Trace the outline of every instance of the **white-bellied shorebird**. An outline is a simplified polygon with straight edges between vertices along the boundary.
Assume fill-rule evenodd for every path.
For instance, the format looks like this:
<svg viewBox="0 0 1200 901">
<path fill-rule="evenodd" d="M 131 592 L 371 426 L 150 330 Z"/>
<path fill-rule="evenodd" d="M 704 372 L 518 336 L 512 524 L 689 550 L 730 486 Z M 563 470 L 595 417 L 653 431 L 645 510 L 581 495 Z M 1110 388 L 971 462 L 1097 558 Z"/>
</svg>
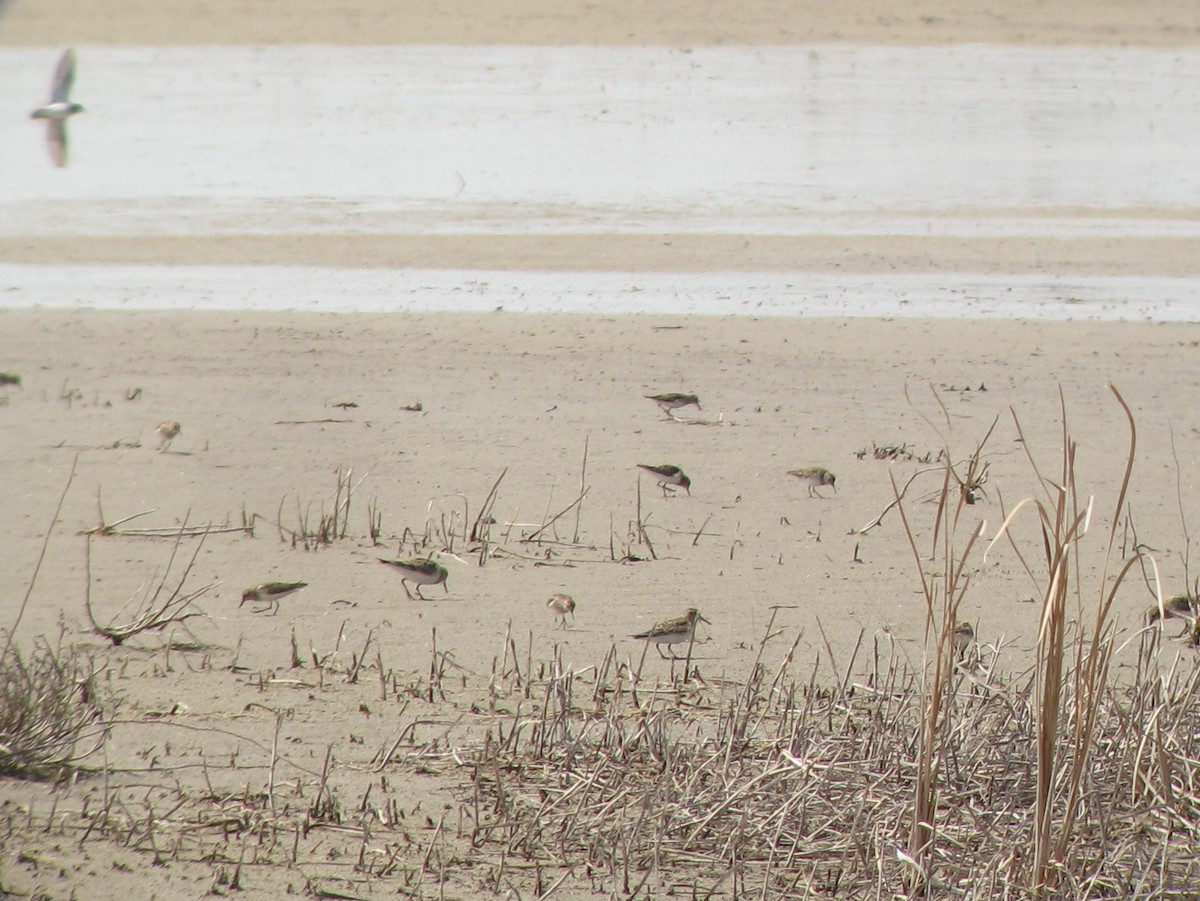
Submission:
<svg viewBox="0 0 1200 901">
<path fill-rule="evenodd" d="M 568 614 L 574 622 L 574 613 L 576 606 L 575 600 L 568 594 L 558 593 L 551 596 L 546 602 L 548 607 L 552 610 L 559 621 L 562 628 L 566 628 Z"/>
<path fill-rule="evenodd" d="M 794 476 L 808 485 L 808 493 L 810 497 L 823 497 L 816 489 L 827 485 L 836 491 L 836 476 L 830 471 L 822 467 L 808 467 L 788 471 L 788 475 Z"/>
<path fill-rule="evenodd" d="M 448 594 L 448 569 L 431 559 L 418 559 L 404 560 L 379 558 L 380 562 L 399 570 L 402 574 L 402 586 L 411 600 L 413 595 L 408 588 L 407 583 L 411 581 L 416 585 L 416 595 L 423 600 L 427 600 L 421 592 L 421 585 L 435 585 L 441 583 Z"/>
<path fill-rule="evenodd" d="M 659 486 L 663 489 L 664 496 L 667 496 L 667 485 L 682 487 L 690 496 L 690 488 L 691 480 L 688 476 L 680 467 L 670 464 L 657 465 L 637 464 L 638 467 L 655 477 Z"/>
<path fill-rule="evenodd" d="M 682 616 L 658 623 L 648 630 L 632 636 L 633 638 L 646 641 L 655 644 L 661 656 L 666 657 L 662 648 L 663 644 L 669 647 L 676 644 L 693 641 L 696 623 L 702 621 L 711 624 L 697 609 L 692 607 Z"/>
<path fill-rule="evenodd" d="M 68 100 L 75 76 L 75 55 L 73 49 L 67 49 L 61 56 L 55 70 L 51 85 L 51 98 L 49 102 L 32 111 L 31 118 L 46 120 L 47 147 L 55 166 L 61 168 L 67 166 L 68 154 L 68 142 L 66 128 L 66 120 L 77 113 L 84 111 L 84 106 Z"/>
<path fill-rule="evenodd" d="M 693 404 L 698 410 L 702 409 L 697 394 L 671 392 L 662 394 L 644 396 L 656 403 L 668 418 L 675 419 L 673 411 Z"/>
<path fill-rule="evenodd" d="M 274 612 L 278 611 L 281 599 L 307 586 L 308 582 L 272 582 L 264 583 L 244 591 L 239 606 L 243 605 L 248 601 L 269 605 L 254 612 L 262 612 L 270 608 Z"/>
</svg>

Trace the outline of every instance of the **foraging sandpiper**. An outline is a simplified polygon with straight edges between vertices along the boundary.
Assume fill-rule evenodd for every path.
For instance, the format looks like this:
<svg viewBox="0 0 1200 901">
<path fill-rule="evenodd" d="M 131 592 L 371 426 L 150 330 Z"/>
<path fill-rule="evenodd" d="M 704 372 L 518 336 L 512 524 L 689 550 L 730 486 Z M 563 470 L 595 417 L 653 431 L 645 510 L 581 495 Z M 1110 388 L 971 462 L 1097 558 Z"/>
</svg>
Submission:
<svg viewBox="0 0 1200 901">
<path fill-rule="evenodd" d="M 696 406 L 698 410 L 702 409 L 697 395 L 685 393 L 672 392 L 654 395 L 644 396 L 654 401 L 668 418 L 674 419 L 673 411 L 690 405 Z"/>
<path fill-rule="evenodd" d="M 273 613 L 278 611 L 280 600 L 285 597 L 307 586 L 307 582 L 274 582 L 264 583 L 244 591 L 239 607 L 250 601 L 269 605 L 254 612 L 261 612 L 271 608 Z"/>
<path fill-rule="evenodd" d="M 559 621 L 562 628 L 567 628 L 567 616 L 569 615 L 574 622 L 574 613 L 576 606 L 575 600 L 568 594 L 558 593 L 551 596 L 546 602 L 548 607 L 552 610 Z"/>
<path fill-rule="evenodd" d="M 179 422 L 175 421 L 164 421 L 158 425 L 155 431 L 159 438 L 159 443 L 158 450 L 161 452 L 167 449 L 172 441 L 181 431 L 181 426 Z"/>
<path fill-rule="evenodd" d="M 661 656 L 666 657 L 662 648 L 663 644 L 669 646 L 684 642 L 691 642 L 694 637 L 695 628 L 698 620 L 711 624 L 695 607 L 688 609 L 685 615 L 658 623 L 645 632 L 633 635 L 633 638 L 647 641 L 655 644 Z"/>
<path fill-rule="evenodd" d="M 637 464 L 638 467 L 656 477 L 657 483 L 663 490 L 666 497 L 668 485 L 683 487 L 690 496 L 691 480 L 680 467 L 669 464 L 657 465 Z"/>
<path fill-rule="evenodd" d="M 380 562 L 395 568 L 402 573 L 402 586 L 410 599 L 413 597 L 406 583 L 410 581 L 416 585 L 417 596 L 423 600 L 427 600 L 421 592 L 421 585 L 431 585 L 442 584 L 448 595 L 448 570 L 444 567 L 431 559 L 418 559 L 404 560 L 379 558 Z"/>
<path fill-rule="evenodd" d="M 794 476 L 807 484 L 809 496 L 823 498 L 816 489 L 827 485 L 836 491 L 836 476 L 830 471 L 821 467 L 809 467 L 788 471 L 788 475 Z"/>
<path fill-rule="evenodd" d="M 1173 596 L 1164 602 L 1161 610 L 1158 604 L 1151 605 L 1146 611 L 1145 620 L 1147 627 L 1152 626 L 1166 619 L 1181 619 L 1187 622 L 1181 636 L 1195 630 L 1200 622 L 1200 618 L 1197 614 L 1195 599 L 1187 594 Z"/>
<path fill-rule="evenodd" d="M 960 621 L 956 623 L 953 635 L 954 637 L 954 648 L 956 659 L 961 660 L 963 659 L 971 645 L 975 640 L 975 631 L 970 622 L 964 621 Z"/>
</svg>

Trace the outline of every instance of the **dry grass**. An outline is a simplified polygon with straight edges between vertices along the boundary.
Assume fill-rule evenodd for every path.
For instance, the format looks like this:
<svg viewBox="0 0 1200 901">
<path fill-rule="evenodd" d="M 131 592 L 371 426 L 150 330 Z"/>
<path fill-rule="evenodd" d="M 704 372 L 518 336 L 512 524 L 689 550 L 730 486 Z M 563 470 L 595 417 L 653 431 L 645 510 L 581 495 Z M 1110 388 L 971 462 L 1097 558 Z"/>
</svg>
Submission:
<svg viewBox="0 0 1200 901">
<path fill-rule="evenodd" d="M 104 741 L 105 730 L 97 697 L 98 686 L 97 673 L 93 662 L 81 653 L 39 642 L 27 653 L 22 653 L 15 645 L 9 647 L 0 663 L 0 776 L 27 779 L 46 779 L 61 778 L 93 754 Z"/>
<path fill-rule="evenodd" d="M 231 730 L 205 727 L 204 793 L 176 782 L 168 769 L 106 770 L 99 802 L 49 821 L 81 843 L 102 838 L 156 857 L 212 865 L 214 891 L 243 887 L 251 863 L 300 875 L 294 889 L 318 896 L 366 896 L 381 892 L 436 898 L 447 889 L 515 898 L 572 895 L 714 898 L 1065 898 L 1188 897 L 1200 876 L 1200 668 L 1161 669 L 1147 642 L 1132 678 L 1121 683 L 1109 673 L 1117 631 L 1109 616 L 1127 573 L 1156 565 L 1136 548 L 1126 557 L 1117 538 L 1137 447 L 1132 418 L 1117 394 L 1129 424 L 1128 464 L 1104 535 L 1089 531 L 1094 501 L 1075 484 L 1075 448 L 1063 414 L 1062 453 L 1053 478 L 1045 476 L 1017 421 L 1039 493 L 1010 507 L 994 485 L 1004 522 L 989 534 L 975 502 L 987 468 L 987 435 L 965 456 L 943 452 L 940 488 L 930 521 L 918 521 L 896 485 L 894 503 L 913 554 L 927 611 L 926 654 L 915 668 L 885 634 L 838 661 L 830 645 L 810 666 L 795 659 L 802 635 L 786 636 L 768 624 L 745 682 L 712 680 L 695 658 L 655 681 L 613 648 L 594 666 L 570 668 L 554 646 L 547 656 L 507 633 L 489 674 L 460 669 L 437 631 L 431 633 L 429 668 L 412 674 L 388 670 L 374 634 L 311 656 L 306 680 L 249 676 L 260 697 L 242 715 L 264 717 L 268 742 Z M 1042 601 L 1034 667 L 1014 673 L 999 646 L 977 645 L 961 656 L 955 649 L 954 622 L 985 550 L 1019 560 Z M 280 731 L 291 715 L 282 691 L 345 692 L 342 702 L 391 706 L 388 737 L 377 750 L 349 744 L 289 751 Z M 466 512 L 431 522 L 427 537 L 488 544 L 486 516 L 501 480 L 497 479 L 473 526 Z M 399 806 L 394 785 L 417 776 L 442 784 L 439 809 L 421 813 Z M 63 668 L 56 696 L 70 699 L 82 673 Z M 105 727 L 147 730 L 150 721 L 110 722 Z M 165 717 L 153 722 L 163 731 L 193 728 Z M 77 752 L 68 743 L 52 759 Z"/>
<path fill-rule="evenodd" d="M 344 470 L 339 467 L 336 471 L 336 484 L 334 493 L 328 502 L 328 509 L 320 512 L 316 523 L 312 523 L 312 502 L 302 507 L 298 495 L 296 499 L 297 528 L 293 530 L 283 526 L 284 507 L 288 496 L 282 498 L 274 521 L 281 541 L 289 544 L 294 548 L 301 548 L 307 551 L 329 547 L 338 541 L 346 539 L 349 527 L 351 504 L 354 493 L 368 475 L 362 475 L 356 483 L 352 467 Z M 374 531 L 379 518 L 375 509 L 369 506 L 368 512 L 371 519 L 371 533 L 373 539 L 377 537 Z"/>
<path fill-rule="evenodd" d="M 653 889 L 697 896 L 782 897 L 819 893 L 848 897 L 910 896 L 1108 898 L 1162 896 L 1191 890 L 1200 874 L 1196 856 L 1200 809 L 1200 756 L 1193 724 L 1200 713 L 1196 674 L 1159 673 L 1147 657 L 1133 685 L 1120 686 L 1108 677 L 1114 630 L 1109 617 L 1114 598 L 1141 555 L 1115 560 L 1116 527 L 1099 539 L 1105 563 L 1099 584 L 1084 585 L 1080 576 L 1091 506 L 1075 485 L 1074 450 L 1064 414 L 1062 462 L 1055 480 L 1042 476 L 1032 455 L 1030 461 L 1044 494 L 1013 509 L 996 538 L 1006 538 L 1044 598 L 1036 664 L 1031 674 L 1005 674 L 995 651 L 957 661 L 954 626 L 984 527 L 965 515 L 986 475 L 985 437 L 959 471 L 947 461 L 932 529 L 910 522 L 898 487 L 895 495 L 919 572 L 928 614 L 926 662 L 918 673 L 878 646 L 868 679 L 855 685 L 833 670 L 834 688 L 822 688 L 815 669 L 806 681 L 793 676 L 791 650 L 772 673 L 759 663 L 747 684 L 714 686 L 696 680 L 646 688 L 628 671 L 580 693 L 580 675 L 564 672 L 556 661 L 539 709 L 497 727 L 473 758 L 475 843 L 501 853 L 494 884 L 499 890 L 514 859 L 586 874 L 594 889 L 636 895 Z M 1038 555 L 1023 551 L 1012 531 L 1021 506 L 1037 511 Z M 1129 456 L 1111 523 L 1121 522 L 1137 442 L 1131 416 Z M 929 556 L 918 549 L 921 534 L 932 536 Z"/>
<path fill-rule="evenodd" d="M 32 596 L 53 530 L 76 472 L 79 459 L 76 455 L 44 537 L 42 547 L 24 594 L 0 651 L 0 776 L 30 779 L 60 778 L 101 747 L 105 737 L 97 695 L 97 671 L 93 662 L 78 651 L 38 640 L 30 652 L 23 652 L 13 639 Z"/>
<path fill-rule="evenodd" d="M 984 898 L 1033 897 L 1039 892 L 1032 840 L 1038 827 L 1039 715 L 1029 679 L 1000 676 L 994 658 L 974 672 L 956 667 L 947 681 L 933 772 L 921 768 L 930 701 L 920 679 L 885 649 L 866 680 L 822 688 L 816 672 L 807 680 L 794 679 L 790 651 L 773 671 L 761 666 L 747 685 L 673 684 L 638 690 L 630 679 L 582 688 L 580 677 L 560 670 L 538 688 L 540 706 L 496 728 L 472 758 L 474 843 L 495 855 L 496 887 L 504 883 L 506 862 L 519 861 L 586 875 L 595 890 L 634 893 L 646 886 L 697 896 L 794 897 L 817 892 L 852 898 L 905 894 Z M 1195 676 L 1170 674 L 1123 689 L 1106 688 L 1094 700 L 1092 736 L 1066 840 L 1054 863 L 1055 897 L 1114 898 L 1188 889 L 1199 878 L 1194 831 L 1200 820 L 1200 748 L 1191 725 L 1200 713 Z M 915 803 L 923 778 L 934 786 L 920 853 L 911 854 Z M 1051 821 L 1062 822 L 1068 798 L 1060 791 L 1051 804 Z M 1069 681 L 1062 692 L 1065 711 L 1093 699 L 1077 697 Z"/>
<path fill-rule="evenodd" d="M 333 746 L 322 754 L 206 728 L 205 747 L 233 743 L 236 755 L 215 754 L 207 792 L 177 784 L 168 769 L 106 770 L 104 792 L 72 815 L 62 802 L 53 828 L 81 842 L 111 841 L 162 860 L 211 864 L 215 881 L 261 883 L 264 865 L 302 876 L 298 890 L 361 896 L 385 890 L 432 898 L 468 870 L 478 896 L 543 897 L 556 886 L 572 895 L 781 898 L 802 896 L 1029 898 L 1038 778 L 1038 716 L 1032 675 L 1005 675 L 992 649 L 953 671 L 943 700 L 947 723 L 936 760 L 936 824 L 920 865 L 908 851 L 927 701 L 921 679 L 886 642 L 869 646 L 864 676 L 848 680 L 854 659 L 797 670 L 794 639 L 767 630 L 751 680 L 743 684 L 676 680 L 647 683 L 612 652 L 596 666 L 572 672 L 558 656 L 539 661 L 509 639 L 489 683 L 493 704 L 479 704 L 476 686 L 445 677 L 446 653 L 434 645 L 428 674 L 407 683 L 365 650 L 337 668 L 324 663 L 324 691 L 390 697 L 395 736 L 380 749 Z M 1200 821 L 1200 751 L 1192 724 L 1200 714 L 1196 674 L 1165 673 L 1100 693 L 1086 773 L 1053 898 L 1159 897 L 1188 890 L 1199 877 L 1194 832 Z M 396 787 L 418 777 L 446 782 L 447 807 L 424 814 L 396 801 Z M 278 730 L 285 710 L 266 693 L 251 709 Z M 378 670 L 380 688 L 353 678 L 360 668 Z M 155 731 L 188 729 L 168 718 L 156 721 Z M 113 723 L 145 732 L 148 722 Z M 1076 702 L 1068 682 L 1064 710 Z"/>
</svg>

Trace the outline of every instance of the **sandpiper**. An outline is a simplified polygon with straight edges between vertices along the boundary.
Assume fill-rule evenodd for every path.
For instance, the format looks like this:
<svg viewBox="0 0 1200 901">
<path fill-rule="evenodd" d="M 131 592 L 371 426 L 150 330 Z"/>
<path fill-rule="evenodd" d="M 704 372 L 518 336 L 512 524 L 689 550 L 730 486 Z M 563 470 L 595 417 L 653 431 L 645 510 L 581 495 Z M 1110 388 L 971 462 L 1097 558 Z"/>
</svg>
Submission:
<svg viewBox="0 0 1200 901">
<path fill-rule="evenodd" d="M 666 657 L 662 650 L 663 645 L 672 645 L 693 640 L 696 623 L 702 621 L 711 624 L 695 607 L 688 609 L 685 615 L 658 623 L 645 632 L 633 635 L 632 637 L 654 643 L 658 649 L 661 656 Z"/>
<path fill-rule="evenodd" d="M 698 410 L 702 409 L 697 395 L 693 394 L 672 392 L 661 394 L 644 396 L 658 404 L 666 416 L 670 418 L 675 418 L 672 411 L 691 405 L 696 406 Z"/>
<path fill-rule="evenodd" d="M 448 594 L 448 570 L 431 559 L 418 559 L 404 560 L 379 558 L 380 562 L 398 569 L 402 574 L 402 586 L 410 600 L 413 596 L 406 583 L 412 581 L 416 586 L 416 594 L 420 599 L 425 600 L 421 590 L 421 585 L 431 585 L 442 584 Z"/>
<path fill-rule="evenodd" d="M 973 626 L 968 621 L 960 621 L 956 623 L 954 631 L 954 647 L 956 658 L 961 661 L 975 639 L 975 632 Z"/>
<path fill-rule="evenodd" d="M 1186 634 L 1196 629 L 1200 619 L 1197 613 L 1194 599 L 1186 594 L 1172 597 L 1164 602 L 1162 609 L 1156 604 L 1150 606 L 1145 613 L 1145 619 L 1147 626 L 1152 626 L 1164 619 L 1181 619 L 1186 621 L 1185 628 L 1181 635 Z"/>
<path fill-rule="evenodd" d="M 250 601 L 269 605 L 254 612 L 261 612 L 271 608 L 273 613 L 278 611 L 280 600 L 285 597 L 307 586 L 308 582 L 274 582 L 264 583 L 244 591 L 239 607 Z"/>
<path fill-rule="evenodd" d="M 48 103 L 34 110 L 31 114 L 31 119 L 44 119 L 47 123 L 47 146 L 54 164 L 58 167 L 65 167 L 67 163 L 67 137 L 65 123 L 69 117 L 84 110 L 83 106 L 68 99 L 75 75 L 75 57 L 73 49 L 67 49 L 59 59 L 51 84 L 51 98 Z"/>
<path fill-rule="evenodd" d="M 172 441 L 181 431 L 181 426 L 179 422 L 175 421 L 164 421 L 158 425 L 155 431 L 159 438 L 159 444 L 158 449 L 160 452 L 166 450 Z"/>
<path fill-rule="evenodd" d="M 570 615 L 573 623 L 576 604 L 574 599 L 568 594 L 558 593 L 551 596 L 547 601 L 547 605 L 554 613 L 556 617 L 560 622 L 561 627 L 565 629 L 567 626 L 567 616 Z"/>
<path fill-rule="evenodd" d="M 836 476 L 827 469 L 820 467 L 808 467 L 789 471 L 788 474 L 799 479 L 807 484 L 809 497 L 824 497 L 815 490 L 819 487 L 828 485 L 836 491 Z"/>
<path fill-rule="evenodd" d="M 680 467 L 669 464 L 658 465 L 636 464 L 641 469 L 658 478 L 657 484 L 663 489 L 664 496 L 667 496 L 667 485 L 683 487 L 690 496 L 691 480 Z"/>
</svg>

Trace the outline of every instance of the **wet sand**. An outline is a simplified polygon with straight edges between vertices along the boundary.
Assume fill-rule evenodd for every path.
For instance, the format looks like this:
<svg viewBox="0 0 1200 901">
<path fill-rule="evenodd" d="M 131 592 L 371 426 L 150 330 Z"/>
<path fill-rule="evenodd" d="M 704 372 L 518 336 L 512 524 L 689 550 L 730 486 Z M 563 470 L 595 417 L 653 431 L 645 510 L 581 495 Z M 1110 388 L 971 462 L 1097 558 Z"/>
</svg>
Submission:
<svg viewBox="0 0 1200 901">
<path fill-rule="evenodd" d="M 940 272 L 1011 274 L 1195 277 L 1200 274 L 1200 238 L 928 238 L 901 236 L 678 234 L 400 235 L 305 235 L 128 236 L 0 238 L 0 261 L 37 264 L 70 263 L 245 265 L 310 265 L 353 268 L 400 267 L 478 270 L 528 270 L 570 272 L 807 272 L 877 274 Z"/>
<path fill-rule="evenodd" d="M 1058 471 L 1062 403 L 1078 448 L 1079 490 L 1096 498 L 1081 571 L 1093 603 L 1129 435 L 1110 380 L 1130 403 L 1140 431 L 1130 503 L 1137 519 L 1117 529 L 1154 549 L 1168 592 L 1183 590 L 1187 545 L 1175 489 L 1189 510 L 1196 495 L 1195 411 L 1175 400 L 1195 388 L 1200 325 L 483 314 L 353 315 L 19 310 L 0 312 L 5 368 L 23 375 L 23 390 L 6 388 L 0 473 L 8 539 L 0 567 L 13 623 L 59 498 L 76 468 L 16 638 L 26 648 L 40 635 L 79 649 L 103 668 L 102 683 L 118 720 L 105 751 L 113 779 L 84 778 L 70 790 L 10 781 L 2 795 L 32 828 L 16 833 L 23 858 L 6 857 L 5 886 L 65 897 L 72 891 L 142 893 L 145 870 L 157 897 L 192 897 L 247 855 L 260 862 L 240 875 L 244 898 L 271 898 L 301 887 L 297 871 L 346 892 L 370 884 L 329 862 L 356 854 L 358 833 L 318 828 L 297 844 L 299 871 L 249 832 L 224 838 L 188 824 L 216 815 L 206 784 L 241 810 L 240 790 L 264 784 L 279 710 L 287 755 L 278 772 L 304 809 L 330 747 L 336 761 L 331 784 L 350 807 L 379 787 L 370 762 L 410 723 L 417 743 L 445 730 L 445 750 L 475 748 L 488 725 L 488 676 L 512 635 L 538 666 L 556 654 L 583 678 L 611 652 L 636 668 L 642 649 L 630 636 L 693 605 L 705 613 L 693 661 L 714 692 L 745 679 L 773 616 L 772 660 L 798 635 L 797 658 L 832 679 L 825 641 L 842 668 L 859 642 L 920 661 L 925 610 L 915 563 L 895 510 L 863 534 L 912 476 L 907 511 L 921 547 L 929 546 L 942 468 L 929 464 L 945 446 L 959 464 L 987 437 L 985 497 L 964 512 L 963 534 L 982 522 L 989 537 L 1014 501 L 1039 494 L 1026 448 L 1047 475 Z M 977 554 L 961 612 L 1013 669 L 1025 667 L 1037 633 L 1036 587 L 1003 545 L 985 561 Z M 85 596 L 102 624 L 122 620 L 168 570 L 171 539 L 106 534 L 86 538 L 104 521 L 119 531 L 213 526 L 203 545 L 185 539 L 167 588 L 197 552 L 187 583 L 202 617 L 111 647 L 88 629 Z M 443 804 L 455 809 L 471 770 L 407 744 L 386 771 L 387 798 L 430 819 L 413 834 L 428 844 Z M 83 811 L 165 780 L 150 806 L 163 818 L 156 832 L 182 841 L 169 867 L 151 869 L 144 838 L 128 849 L 96 833 L 79 849 Z M 414 536 L 426 535 L 450 573 L 448 584 L 412 601 L 378 558 L 412 555 Z M 339 470 L 354 487 L 344 539 L 307 551 L 301 537 L 333 510 Z M 309 582 L 273 616 L 239 604 L 243 589 L 267 580 Z M 635 464 L 679 464 L 692 476 L 691 494 L 664 496 Z M 434 704 L 420 699 L 434 648 L 452 656 L 454 681 Z M 677 389 L 698 392 L 704 408 L 667 420 L 644 395 Z M 786 471 L 818 464 L 836 472 L 837 490 L 815 498 Z M 1134 583 L 1117 598 L 1116 616 L 1127 636 L 1151 597 Z M 497 480 L 486 566 L 467 535 Z M 560 631 L 544 602 L 559 591 L 577 598 L 575 626 Z M 182 422 L 182 433 L 161 453 L 153 429 L 164 419 Z M 465 869 L 446 885 L 447 897 L 470 897 L 477 887 Z M 1014 528 L 1028 549 L 1038 546 L 1032 514 Z M 875 446 L 903 447 L 914 459 L 874 460 Z M 666 680 L 671 668 L 650 652 L 645 677 Z M 596 897 L 582 879 L 565 885 L 564 898 Z M 367 677 L 350 684 L 346 675 L 365 652 Z M 1132 648 L 1116 656 L 1117 676 L 1130 672 Z M 379 695 L 380 676 L 412 690 Z M 53 803 L 62 831 L 42 828 Z M 463 860 L 492 858 L 461 844 Z"/>
</svg>

